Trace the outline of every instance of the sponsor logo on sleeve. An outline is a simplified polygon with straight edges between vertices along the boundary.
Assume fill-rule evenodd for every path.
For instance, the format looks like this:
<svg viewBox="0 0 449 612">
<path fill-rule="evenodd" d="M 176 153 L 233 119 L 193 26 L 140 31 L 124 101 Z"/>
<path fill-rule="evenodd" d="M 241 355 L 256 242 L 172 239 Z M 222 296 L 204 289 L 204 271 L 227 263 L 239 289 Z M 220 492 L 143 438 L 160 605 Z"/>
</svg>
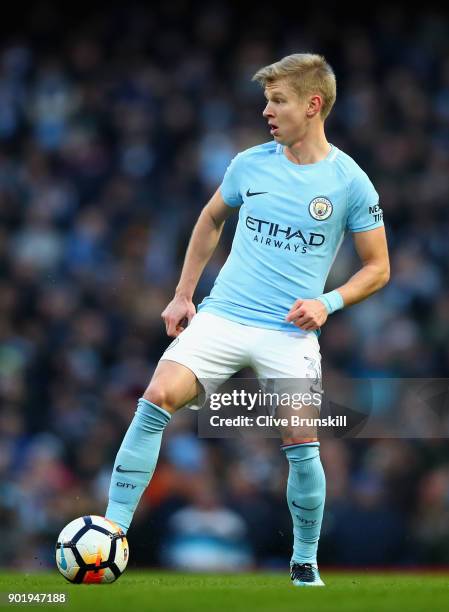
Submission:
<svg viewBox="0 0 449 612">
<path fill-rule="evenodd" d="M 378 222 L 383 220 L 383 212 L 379 205 L 377 204 L 373 206 L 369 206 L 369 212 L 372 216 L 374 222 Z"/>
</svg>

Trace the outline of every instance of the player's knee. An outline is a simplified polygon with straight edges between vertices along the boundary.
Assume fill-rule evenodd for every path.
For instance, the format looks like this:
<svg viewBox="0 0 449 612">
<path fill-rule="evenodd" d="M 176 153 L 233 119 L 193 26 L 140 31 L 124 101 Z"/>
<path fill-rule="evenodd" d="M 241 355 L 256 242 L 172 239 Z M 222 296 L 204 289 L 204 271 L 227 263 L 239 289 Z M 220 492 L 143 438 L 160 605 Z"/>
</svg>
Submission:
<svg viewBox="0 0 449 612">
<path fill-rule="evenodd" d="M 177 408 L 175 398 L 168 388 L 166 384 L 156 381 L 152 381 L 146 390 L 143 396 L 146 400 L 166 410 L 171 413 L 175 412 Z"/>
</svg>

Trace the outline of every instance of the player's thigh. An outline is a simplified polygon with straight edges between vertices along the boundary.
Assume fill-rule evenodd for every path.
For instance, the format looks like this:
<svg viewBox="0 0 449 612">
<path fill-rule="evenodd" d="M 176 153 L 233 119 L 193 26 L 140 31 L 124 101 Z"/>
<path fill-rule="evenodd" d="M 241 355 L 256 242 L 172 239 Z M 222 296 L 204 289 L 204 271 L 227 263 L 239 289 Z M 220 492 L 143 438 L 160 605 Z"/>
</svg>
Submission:
<svg viewBox="0 0 449 612">
<path fill-rule="evenodd" d="M 255 360 L 257 374 L 276 395 L 280 400 L 276 407 L 276 417 L 282 418 L 287 425 L 280 427 L 280 434 L 285 445 L 314 440 L 317 438 L 317 423 L 320 413 L 322 395 L 321 382 L 321 357 L 318 340 L 315 334 L 300 335 L 268 330 L 259 344 Z"/>
<path fill-rule="evenodd" d="M 245 337 L 248 332 L 246 327 L 213 314 L 200 312 L 194 316 L 189 325 L 167 348 L 161 357 L 161 361 L 172 361 L 184 366 L 195 375 L 200 384 L 203 391 L 199 400 L 200 406 L 208 395 L 214 392 L 217 388 L 248 363 L 247 348 L 250 339 Z"/>
<path fill-rule="evenodd" d="M 173 413 L 199 396 L 199 404 L 226 380 L 246 364 L 245 342 L 242 336 L 246 330 L 245 326 L 240 325 L 209 313 L 200 312 L 195 315 L 186 329 L 176 339 L 172 341 L 163 354 L 144 397 Z"/>
<path fill-rule="evenodd" d="M 187 367 L 174 361 L 162 360 L 158 364 L 150 382 L 143 396 L 147 400 L 172 413 L 179 409 L 193 400 L 201 391 L 201 387 L 194 373 Z"/>
<path fill-rule="evenodd" d="M 265 379 L 270 379 L 274 381 L 284 378 L 301 380 L 306 379 L 311 380 L 318 384 L 321 379 L 321 357 L 319 344 L 316 334 L 312 332 L 305 334 L 286 332 L 274 330 L 264 330 L 264 334 L 259 334 L 257 345 L 253 351 L 252 359 L 258 376 Z"/>
</svg>

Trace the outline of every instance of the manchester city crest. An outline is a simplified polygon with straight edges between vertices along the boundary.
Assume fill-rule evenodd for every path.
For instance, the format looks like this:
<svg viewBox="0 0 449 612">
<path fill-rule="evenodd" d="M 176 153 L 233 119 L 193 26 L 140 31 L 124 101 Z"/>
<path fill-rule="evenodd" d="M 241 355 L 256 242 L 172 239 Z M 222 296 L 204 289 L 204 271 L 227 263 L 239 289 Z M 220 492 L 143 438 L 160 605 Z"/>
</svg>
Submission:
<svg viewBox="0 0 449 612">
<path fill-rule="evenodd" d="M 312 217 L 317 220 L 323 220 L 328 219 L 331 215 L 333 210 L 333 206 L 331 202 L 328 198 L 320 196 L 312 200 L 309 205 L 309 212 Z"/>
</svg>

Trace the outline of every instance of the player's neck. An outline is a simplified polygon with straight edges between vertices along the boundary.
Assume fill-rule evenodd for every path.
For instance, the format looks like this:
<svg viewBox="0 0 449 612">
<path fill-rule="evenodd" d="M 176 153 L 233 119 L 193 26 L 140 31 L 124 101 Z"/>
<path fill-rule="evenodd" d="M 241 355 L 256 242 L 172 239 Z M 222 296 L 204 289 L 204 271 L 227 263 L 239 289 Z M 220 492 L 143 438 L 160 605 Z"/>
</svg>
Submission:
<svg viewBox="0 0 449 612">
<path fill-rule="evenodd" d="M 299 165 L 311 164 L 316 163 L 326 158 L 331 149 L 331 145 L 328 143 L 323 130 L 319 134 L 308 134 L 301 140 L 292 144 L 292 145 L 284 147 L 284 153 L 289 160 Z"/>
</svg>

